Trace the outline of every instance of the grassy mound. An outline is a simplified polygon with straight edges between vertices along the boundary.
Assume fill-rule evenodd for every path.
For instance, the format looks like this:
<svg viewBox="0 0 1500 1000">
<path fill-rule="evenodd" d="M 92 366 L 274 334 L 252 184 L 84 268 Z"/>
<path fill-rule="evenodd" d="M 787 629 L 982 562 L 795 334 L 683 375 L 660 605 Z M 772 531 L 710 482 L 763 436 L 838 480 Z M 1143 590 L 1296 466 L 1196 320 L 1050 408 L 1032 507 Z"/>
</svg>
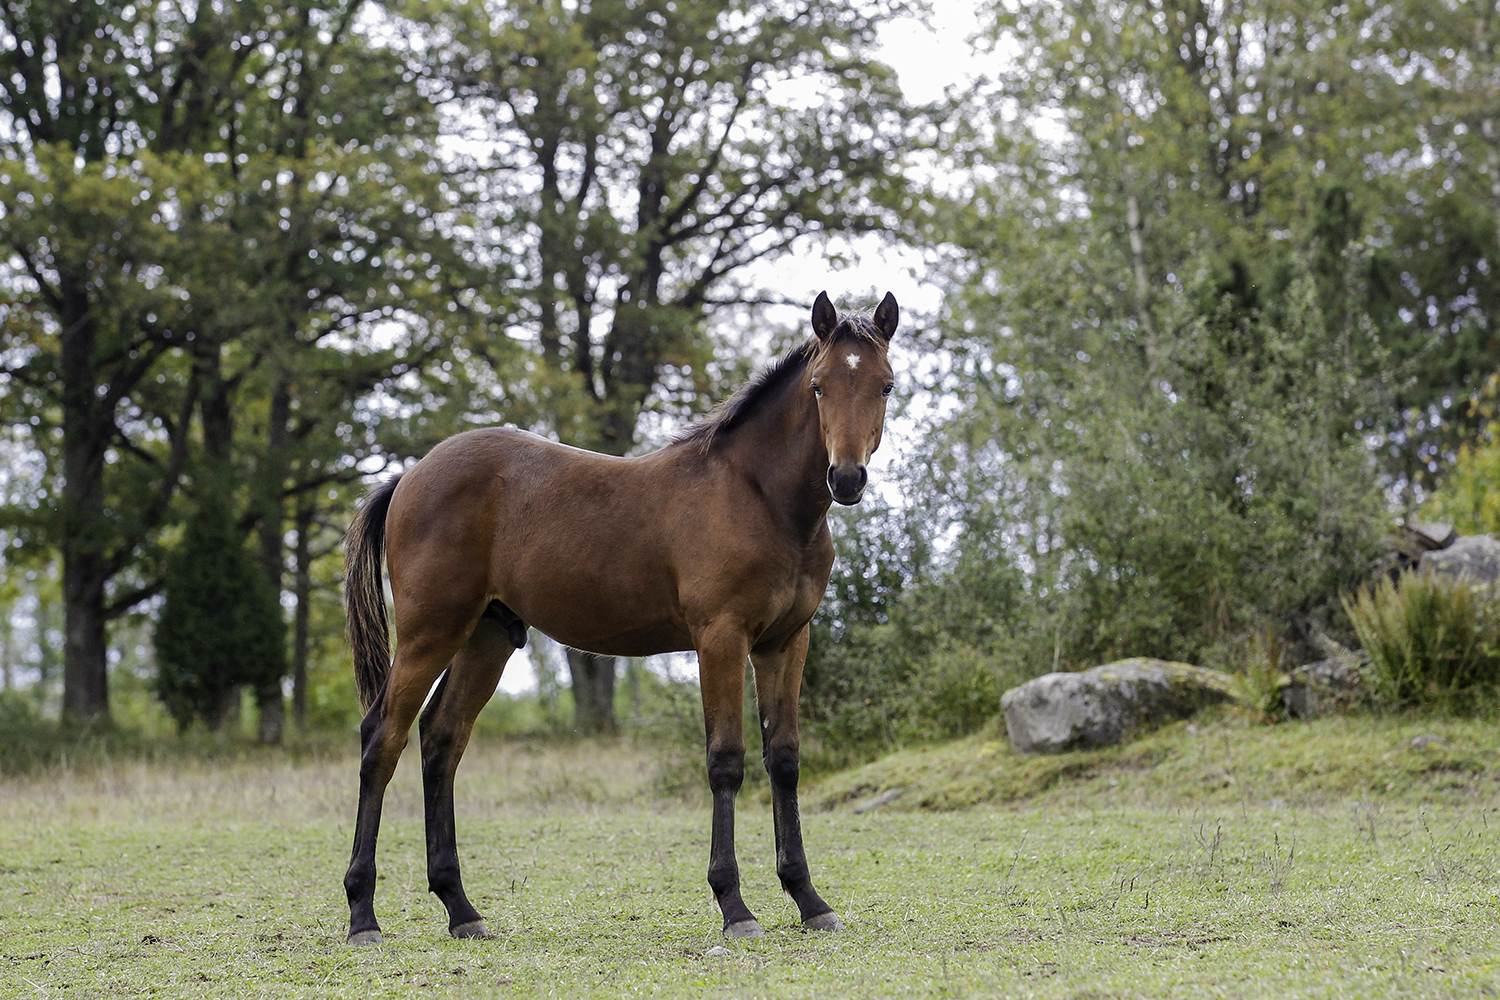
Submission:
<svg viewBox="0 0 1500 1000">
<path fill-rule="evenodd" d="M 1280 800 L 1305 804 L 1346 796 L 1392 796 L 1411 801 L 1425 801 L 1473 791 L 1480 784 L 1500 781 L 1500 753 L 1494 720 L 1415 716 L 1393 717 L 1357 716 L 1269 726 L 1252 724 L 1236 713 L 1224 712 L 1165 727 L 1120 747 L 1055 755 L 1017 755 L 1000 728 L 949 743 L 900 751 L 867 765 L 814 782 L 805 793 L 807 809 L 838 809 L 889 796 L 889 809 L 942 811 L 1047 798 L 1082 800 L 1102 797 L 1135 802 L 1207 803 Z"/>
</svg>

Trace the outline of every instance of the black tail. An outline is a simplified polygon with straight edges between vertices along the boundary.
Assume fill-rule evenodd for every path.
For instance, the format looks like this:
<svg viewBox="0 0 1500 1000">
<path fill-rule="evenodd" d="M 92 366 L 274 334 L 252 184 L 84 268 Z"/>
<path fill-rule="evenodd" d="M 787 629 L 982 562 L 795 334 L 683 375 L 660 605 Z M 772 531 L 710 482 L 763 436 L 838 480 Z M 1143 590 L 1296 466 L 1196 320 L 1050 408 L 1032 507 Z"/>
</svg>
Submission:
<svg viewBox="0 0 1500 1000">
<path fill-rule="evenodd" d="M 390 666 L 389 627 L 382 582 L 382 566 L 386 520 L 392 495 L 400 479 L 399 473 L 373 489 L 360 507 L 345 537 L 344 583 L 347 637 L 352 650 L 357 690 L 362 707 L 367 711 L 383 691 Z"/>
</svg>

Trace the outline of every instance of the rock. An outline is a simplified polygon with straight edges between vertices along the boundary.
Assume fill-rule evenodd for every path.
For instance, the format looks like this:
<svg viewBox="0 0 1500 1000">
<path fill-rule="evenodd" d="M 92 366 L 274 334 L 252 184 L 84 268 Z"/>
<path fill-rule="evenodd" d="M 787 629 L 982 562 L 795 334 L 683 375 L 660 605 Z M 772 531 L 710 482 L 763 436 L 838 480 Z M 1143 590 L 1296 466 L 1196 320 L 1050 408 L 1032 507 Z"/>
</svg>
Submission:
<svg viewBox="0 0 1500 1000">
<path fill-rule="evenodd" d="M 1441 736 L 1433 735 L 1424 735 L 1413 738 L 1408 745 L 1410 749 L 1419 750 L 1424 750 L 1430 747 L 1440 747 L 1449 745 L 1449 741 Z"/>
<path fill-rule="evenodd" d="M 1405 526 L 1406 530 L 1423 539 L 1430 550 L 1443 549 L 1449 547 L 1460 537 L 1453 525 L 1440 522 L 1416 522 Z"/>
<path fill-rule="evenodd" d="M 1310 719 L 1332 714 L 1343 714 L 1369 707 L 1370 697 L 1358 660 L 1350 656 L 1338 656 L 1297 667 L 1289 671 L 1290 682 L 1282 690 L 1282 701 L 1289 716 L 1300 719 Z"/>
<path fill-rule="evenodd" d="M 1115 745 L 1158 723 L 1187 717 L 1206 706 L 1236 699 L 1236 685 L 1228 675 L 1196 666 L 1146 658 L 1132 658 L 1077 673 L 1053 673 L 1039 677 L 1005 693 L 1002 706 L 1010 741 L 1018 752 L 1055 752 Z"/>
<path fill-rule="evenodd" d="M 862 814 L 872 811 L 888 804 L 899 798 L 901 794 L 901 788 L 891 788 L 868 800 L 855 806 L 851 811 L 855 814 Z"/>
<path fill-rule="evenodd" d="M 1396 568 L 1403 569 L 1415 565 L 1426 553 L 1446 548 L 1458 539 L 1458 534 L 1451 525 L 1442 523 L 1428 523 L 1412 522 L 1398 525 L 1390 536 L 1385 539 L 1387 547 L 1397 554 Z"/>
<path fill-rule="evenodd" d="M 731 954 L 729 949 L 721 945 L 716 945 L 705 952 L 704 958 L 717 958 L 727 956 Z"/>
<path fill-rule="evenodd" d="M 1424 553 L 1419 562 L 1420 571 L 1448 577 L 1467 579 L 1471 584 L 1486 585 L 1500 581 L 1500 542 L 1488 535 L 1462 536 L 1444 549 Z"/>
</svg>

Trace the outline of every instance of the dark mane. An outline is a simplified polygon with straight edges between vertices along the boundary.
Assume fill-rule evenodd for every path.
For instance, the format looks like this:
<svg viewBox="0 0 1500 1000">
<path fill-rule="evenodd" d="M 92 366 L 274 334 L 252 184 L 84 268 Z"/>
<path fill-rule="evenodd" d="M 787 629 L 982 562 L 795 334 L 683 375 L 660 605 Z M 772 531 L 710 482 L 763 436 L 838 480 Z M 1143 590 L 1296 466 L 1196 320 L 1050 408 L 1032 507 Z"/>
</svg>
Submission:
<svg viewBox="0 0 1500 1000">
<path fill-rule="evenodd" d="M 813 337 L 799 346 L 789 351 L 778 361 L 755 375 L 732 395 L 721 403 L 705 418 L 680 432 L 673 442 L 708 448 L 717 436 L 731 431 L 744 422 L 763 400 L 793 379 L 805 368 L 817 349 L 818 341 Z"/>
<path fill-rule="evenodd" d="M 801 345 L 789 351 L 778 361 L 755 375 L 732 395 L 717 406 L 707 417 L 683 430 L 673 440 L 673 444 L 686 444 L 708 449 L 718 436 L 731 432 L 744 422 L 762 402 L 800 374 L 823 346 L 816 337 L 811 337 Z M 829 347 L 841 340 L 856 339 L 884 347 L 886 341 L 880 335 L 869 317 L 862 315 L 849 315 L 842 318 L 828 342 Z"/>
</svg>

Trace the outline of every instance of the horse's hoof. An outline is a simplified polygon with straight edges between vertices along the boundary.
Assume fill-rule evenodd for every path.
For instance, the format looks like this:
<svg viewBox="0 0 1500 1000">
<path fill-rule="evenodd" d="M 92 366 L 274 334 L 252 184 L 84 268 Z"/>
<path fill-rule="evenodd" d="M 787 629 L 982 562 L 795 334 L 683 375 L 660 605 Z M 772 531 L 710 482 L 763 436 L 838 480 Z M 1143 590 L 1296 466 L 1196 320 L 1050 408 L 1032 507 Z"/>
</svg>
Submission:
<svg viewBox="0 0 1500 1000">
<path fill-rule="evenodd" d="M 764 932 L 758 922 L 754 918 L 727 925 L 724 929 L 724 937 L 729 938 L 759 938 L 764 936 Z"/>
<path fill-rule="evenodd" d="M 359 947 L 383 944 L 383 936 L 380 930 L 373 929 L 352 933 L 348 937 L 347 942 L 350 946 Z"/>
<path fill-rule="evenodd" d="M 456 939 L 488 939 L 492 937 L 482 920 L 475 920 L 450 928 L 450 935 Z"/>
<path fill-rule="evenodd" d="M 838 931 L 843 929 L 843 925 L 837 915 L 832 910 L 809 918 L 803 922 L 804 929 L 818 931 Z"/>
</svg>

